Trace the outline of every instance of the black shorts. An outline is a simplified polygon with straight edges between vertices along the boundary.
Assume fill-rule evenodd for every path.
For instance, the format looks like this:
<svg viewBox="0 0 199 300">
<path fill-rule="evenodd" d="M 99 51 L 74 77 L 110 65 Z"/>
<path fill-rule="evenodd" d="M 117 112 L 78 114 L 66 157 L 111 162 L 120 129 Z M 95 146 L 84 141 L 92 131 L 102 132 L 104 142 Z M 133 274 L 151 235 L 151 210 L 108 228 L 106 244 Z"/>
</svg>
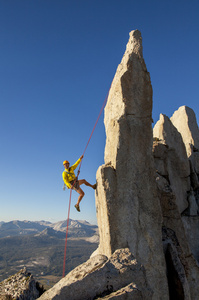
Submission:
<svg viewBox="0 0 199 300">
<path fill-rule="evenodd" d="M 74 180 L 70 182 L 71 186 L 72 189 L 76 191 L 78 190 L 80 186 L 79 185 L 79 181 L 75 179 L 76 180 Z"/>
</svg>

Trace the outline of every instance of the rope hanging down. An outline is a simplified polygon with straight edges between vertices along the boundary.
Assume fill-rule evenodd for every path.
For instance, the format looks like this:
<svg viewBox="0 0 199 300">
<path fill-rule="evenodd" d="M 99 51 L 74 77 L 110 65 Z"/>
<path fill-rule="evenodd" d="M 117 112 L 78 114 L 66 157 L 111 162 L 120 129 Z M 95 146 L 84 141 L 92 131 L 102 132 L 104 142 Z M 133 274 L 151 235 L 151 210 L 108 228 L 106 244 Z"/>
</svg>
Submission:
<svg viewBox="0 0 199 300">
<path fill-rule="evenodd" d="M 72 188 L 74 185 L 79 176 L 82 163 L 82 160 L 81 160 L 77 174 L 76 180 L 74 182 L 70 190 L 69 203 L 68 214 L 66 230 L 65 246 L 64 255 L 63 269 L 63 273 L 62 277 L 65 277 L 65 272 L 66 254 L 67 244 L 68 232 L 69 220 L 70 210 L 72 194 Z M 107 94 L 103 104 L 100 111 L 97 119 L 94 126 L 88 141 L 84 150 L 83 155 L 83 157 L 85 153 L 90 142 L 92 136 L 99 120 L 102 113 L 106 104 L 108 97 L 110 89 L 109 87 L 109 90 Z"/>
</svg>

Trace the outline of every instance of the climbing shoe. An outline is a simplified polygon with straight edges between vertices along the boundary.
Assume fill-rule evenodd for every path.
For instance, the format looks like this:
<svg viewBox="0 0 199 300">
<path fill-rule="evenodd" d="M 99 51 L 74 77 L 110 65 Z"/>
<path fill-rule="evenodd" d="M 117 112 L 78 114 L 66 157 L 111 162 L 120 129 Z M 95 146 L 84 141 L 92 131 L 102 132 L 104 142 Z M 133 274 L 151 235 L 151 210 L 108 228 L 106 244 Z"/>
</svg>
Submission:
<svg viewBox="0 0 199 300">
<path fill-rule="evenodd" d="M 75 207 L 78 212 L 80 212 L 80 208 L 78 204 L 76 204 Z"/>
<path fill-rule="evenodd" d="M 97 185 L 95 183 L 93 186 L 93 189 L 96 189 Z"/>
</svg>

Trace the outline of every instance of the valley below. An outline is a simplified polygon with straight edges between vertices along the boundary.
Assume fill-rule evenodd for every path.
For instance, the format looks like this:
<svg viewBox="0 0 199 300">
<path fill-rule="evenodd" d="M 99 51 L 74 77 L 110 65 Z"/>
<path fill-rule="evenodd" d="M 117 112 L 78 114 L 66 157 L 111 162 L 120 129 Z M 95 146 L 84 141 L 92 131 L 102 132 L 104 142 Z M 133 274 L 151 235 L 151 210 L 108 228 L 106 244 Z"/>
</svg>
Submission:
<svg viewBox="0 0 199 300">
<path fill-rule="evenodd" d="M 16 273 L 21 269 L 25 267 L 34 277 L 38 281 L 43 285 L 45 289 L 48 289 L 61 279 L 63 271 L 64 252 L 65 246 L 65 240 L 66 220 L 55 224 L 48 223 L 48 226 L 44 225 L 34 227 L 34 223 L 29 221 L 24 222 L 14 221 L 7 223 L 0 224 L 0 236 L 3 235 L 0 239 L 0 281 L 1 281 Z M 69 227 L 66 256 L 65 275 L 81 263 L 85 262 L 96 249 L 98 245 L 98 241 L 97 226 L 91 225 L 85 221 L 78 221 L 70 220 Z M 29 227 L 27 232 L 27 227 Z"/>
</svg>

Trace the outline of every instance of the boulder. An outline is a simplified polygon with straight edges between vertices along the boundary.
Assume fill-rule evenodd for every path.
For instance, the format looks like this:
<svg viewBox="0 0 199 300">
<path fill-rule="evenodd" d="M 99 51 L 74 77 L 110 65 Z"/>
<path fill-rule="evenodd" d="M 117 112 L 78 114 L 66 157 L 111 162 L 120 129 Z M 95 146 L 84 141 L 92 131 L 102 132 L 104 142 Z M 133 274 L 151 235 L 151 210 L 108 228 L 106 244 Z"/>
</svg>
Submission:
<svg viewBox="0 0 199 300">
<path fill-rule="evenodd" d="M 22 269 L 17 273 L 11 276 L 0 283 L 0 298 L 5 300 L 8 299 L 33 300 L 34 300 L 38 298 L 44 291 L 44 290 L 43 286 L 39 284 L 27 270 L 25 267 L 24 269 Z"/>
<path fill-rule="evenodd" d="M 120 291 L 117 293 L 121 294 L 127 292 L 136 294 L 138 293 L 140 298 L 136 299 L 145 299 L 143 298 L 151 299 L 152 292 L 148 287 L 146 280 L 144 267 L 137 261 L 128 248 L 117 250 L 109 259 L 105 256 L 101 255 L 97 255 L 91 258 L 86 262 L 76 268 L 67 275 L 52 288 L 44 293 L 39 299 L 42 300 L 53 300 L 57 299 L 62 300 L 75 300 L 102 299 L 107 296 L 107 299 L 112 299 L 115 292 Z"/>
</svg>

